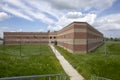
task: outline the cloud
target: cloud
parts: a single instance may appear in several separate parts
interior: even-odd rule
[[[64,26],[54,25],[49,25],[47,28],[47,30],[53,31],[57,31],[62,29],[63,27]]]
[[[0,21],[2,21],[8,19],[10,17],[7,13],[3,12],[0,12]]]
[[[93,26],[104,34],[104,36],[111,37],[119,37],[120,39],[120,13],[116,14],[112,14],[98,18],[96,18],[94,24],[93,22]]]
[[[57,10],[52,8],[48,3],[49,2],[45,2],[41,0],[42,1],[36,0],[37,1],[31,0],[27,1],[29,0],[25,0],[25,2],[31,6],[36,10],[40,11],[44,13],[46,13],[52,16],[53,17],[58,19],[60,17],[58,17],[61,12],[57,11]],[[59,13],[59,14],[58,15],[58,13]]]
[[[87,22],[95,28],[99,30],[101,32],[106,36],[111,37],[120,37],[120,16],[119,12],[118,14],[113,14],[101,17],[97,17],[97,14],[89,13],[85,14],[81,12],[69,12],[67,13],[58,20],[55,25],[50,25],[48,26],[48,30],[54,31],[59,30],[71,23],[71,22],[76,21]]]
[[[1,0],[0,6],[3,11],[7,12],[16,16],[30,21],[34,21],[34,19],[36,19],[42,21],[42,22],[50,25],[50,24],[54,24],[56,21],[57,20],[63,16],[65,16],[66,11],[71,13],[69,13],[67,16],[67,17],[72,18],[76,18],[82,15],[81,13],[70,12],[70,9],[71,10],[75,11],[76,10],[87,10],[93,8],[93,7],[97,9],[103,9],[107,8],[111,6],[115,0],[106,0],[102,1],[102,3],[98,0],[71,0],[72,1],[66,0],[39,0],[41,1],[37,0],[23,0],[25,1],[21,0],[3,0],[2,2]]]
[[[44,32],[44,29],[42,28],[40,28],[36,31],[39,32]]]
[[[8,31],[9,31],[9,27],[5,26],[1,26],[0,29],[0,37],[4,38],[3,37],[3,32]]]
[[[34,19],[36,19],[42,21],[43,23],[50,24],[54,23],[54,20],[48,17],[45,13],[41,11],[43,9],[37,9],[39,8],[42,6],[39,5],[39,7],[37,1],[33,1],[33,0],[32,1],[28,1],[16,0],[5,0],[1,3],[3,4],[0,6],[2,9],[2,10],[7,12],[16,16],[30,21],[34,21]],[[30,3],[34,2],[34,4],[35,5],[33,5]],[[37,5],[38,8],[36,8],[36,6],[33,6],[36,5]],[[41,3],[42,4],[42,0],[40,3],[39,1],[39,4]],[[44,6],[44,4],[42,5],[43,6]]]
[[[53,8],[56,8],[60,10],[70,10],[79,9],[83,9],[87,10],[94,7],[94,8],[103,10],[104,9],[105,9],[111,6],[116,0],[105,0],[101,2],[100,0],[69,0],[71,1],[67,0],[44,0],[50,3]]]
[[[74,18],[72,19],[77,18],[78,18],[82,16],[82,13],[80,12],[68,12],[66,16],[68,18]]]
[[[52,7],[59,9],[75,9],[79,7],[78,2],[80,1],[78,0],[73,1],[75,0],[68,1],[70,0],[45,0],[50,3]],[[76,5],[75,6],[75,4],[76,4]]]
[[[120,30],[120,24],[116,23],[108,23],[104,24],[100,25],[102,26],[97,27],[97,29],[106,31],[113,30]]]
[[[3,33],[6,32],[22,32],[24,30],[20,28],[19,29],[13,28],[9,26],[0,26],[0,37],[4,38],[3,37]]]
[[[96,28],[100,29],[101,30],[120,30],[120,14],[119,13],[117,14],[113,14],[102,17],[96,19],[96,21],[94,23],[95,26],[98,26]]]
[[[102,17],[97,17],[99,14],[100,13],[104,10],[111,7],[116,0],[103,0],[102,2],[99,0],[1,0],[0,3],[0,11],[2,11],[2,16],[0,12],[0,21],[7,19],[9,16],[8,14],[31,21],[39,20],[41,22],[48,25],[48,30],[52,30],[53,31],[55,30],[59,30],[71,23],[71,22],[76,21],[87,22],[91,25],[96,26],[94,27],[102,31],[118,30],[120,29],[119,24],[120,26],[120,18],[119,20],[120,14],[114,14]],[[11,29],[8,31],[19,31],[17,30]],[[44,29],[40,29],[39,31],[46,30]],[[21,28],[21,30],[19,29],[21,32],[22,30]]]
[[[1,27],[0,26],[0,31],[5,30],[7,30],[9,28],[5,26]]]
[[[16,16],[19,17],[23,18],[27,20],[33,21],[34,20],[29,17],[30,16],[25,15],[22,13],[21,12],[19,9],[11,8],[10,6],[6,5],[4,6],[2,6],[2,10],[3,10]]]
[[[92,14],[88,13],[89,14],[83,14],[80,12],[67,12],[69,13],[65,13],[67,14],[63,16],[58,20],[58,23],[57,21],[55,25],[49,25],[48,28],[49,29],[53,31],[56,30],[54,31],[59,30],[71,23],[75,21],[86,22],[90,23],[88,24],[93,24],[95,20],[97,15],[96,14]]]
[[[20,28],[20,30],[19,28],[17,32],[22,32],[24,30]]]

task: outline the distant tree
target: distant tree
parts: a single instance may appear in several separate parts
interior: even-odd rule
[[[58,31],[53,31],[56,32]]]
[[[2,40],[4,39],[0,37],[0,40]]]
[[[104,39],[107,41],[111,40],[110,39],[106,37]]]
[[[114,41],[120,41],[120,38],[114,38]]]
[[[48,30],[48,33],[50,33],[50,30]]]
[[[111,36],[110,40],[113,41],[114,40]]]

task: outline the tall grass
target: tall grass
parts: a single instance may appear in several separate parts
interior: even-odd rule
[[[113,44],[114,43],[108,44],[107,43],[108,48],[107,46],[108,53],[112,54],[115,55],[113,54],[120,55],[120,41],[119,43]]]
[[[56,47],[61,54],[72,64],[75,69],[77,69],[80,74],[84,76],[86,80],[90,80],[91,75],[102,77],[109,78],[113,80],[120,80],[120,55],[116,54],[118,55],[109,54],[105,55],[104,52],[104,45],[102,45],[102,46],[95,50],[96,51],[91,52],[88,54],[73,54],[62,48],[58,46],[56,46]],[[107,50],[112,51],[112,52],[119,51],[120,49],[120,44],[108,44],[107,46]]]
[[[20,54],[20,45],[12,45],[6,46],[0,45],[0,78],[6,77],[21,76],[33,75],[50,74],[65,74],[65,73],[55,56],[52,52],[49,46],[47,45],[22,45],[21,48],[21,57]]]

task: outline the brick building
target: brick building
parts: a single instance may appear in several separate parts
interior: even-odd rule
[[[11,45],[24,44],[48,44],[49,42],[49,40],[48,33],[36,32],[4,32],[4,44],[7,45]]]
[[[57,39],[58,45],[63,47],[67,49],[69,51],[73,53],[85,53],[89,52],[93,50],[103,43],[103,34],[98,31],[89,25],[88,23],[84,22],[74,22],[72,23],[66,27],[59,31],[58,31],[57,35]]]
[[[93,50],[99,46],[103,43],[103,34],[98,31],[92,27],[92,26],[85,22],[74,22],[70,24],[59,31],[55,32],[42,33],[40,32],[4,32],[4,43],[5,45],[18,44],[56,44],[66,49],[70,52],[75,53],[85,53],[89,52]]]

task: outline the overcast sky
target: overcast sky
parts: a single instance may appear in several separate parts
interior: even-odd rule
[[[7,31],[12,32],[46,32],[49,30],[54,31],[62,29],[64,27],[74,21],[78,21],[87,22],[95,28],[97,29],[105,35],[103,36],[110,37],[119,37],[120,39],[120,0],[0,0],[0,37],[4,36],[3,35],[3,32]]]

